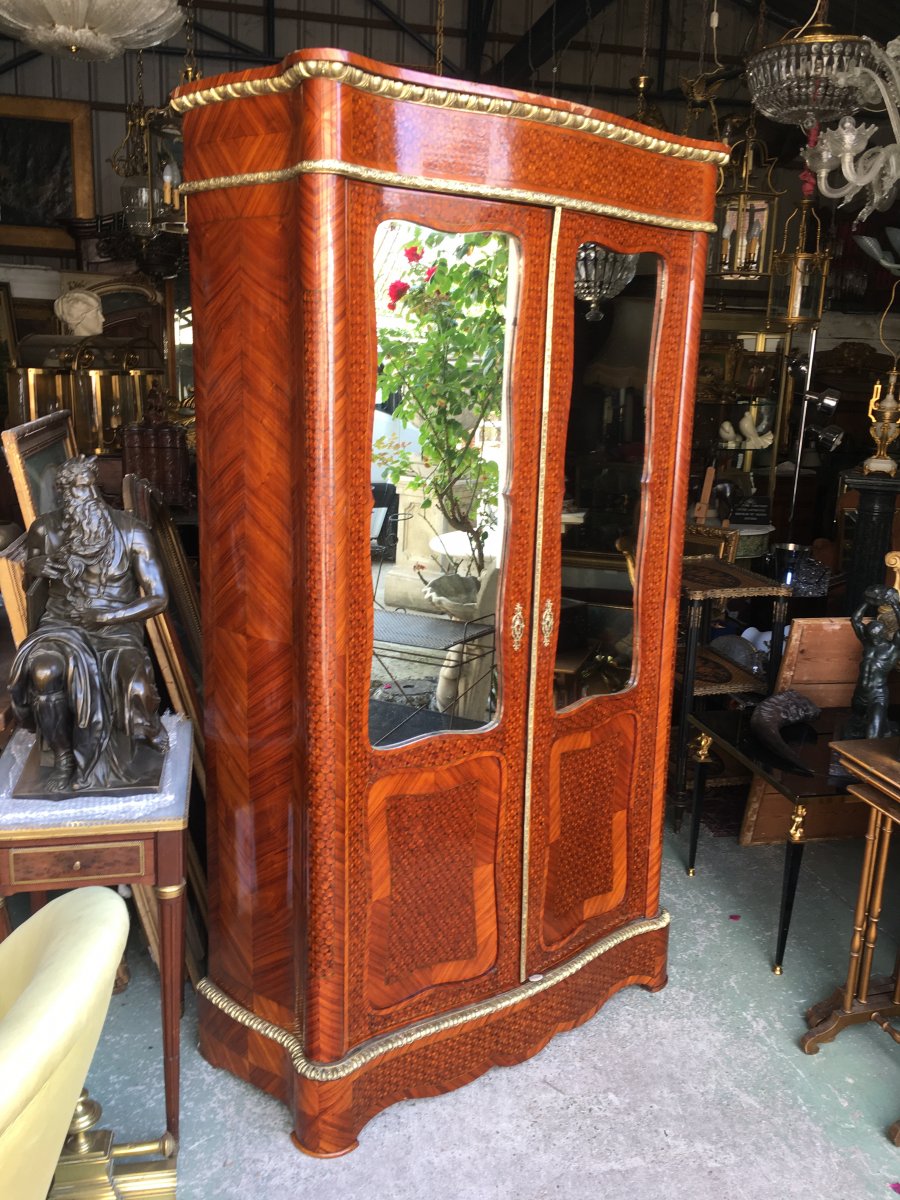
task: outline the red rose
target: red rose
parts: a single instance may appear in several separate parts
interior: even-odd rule
[[[393,311],[396,309],[396,304],[392,301],[390,301],[387,306],[388,310]]]
[[[436,266],[431,266],[426,270],[425,277],[426,282],[430,281],[432,277],[436,272],[437,268]]]
[[[419,261],[423,255],[423,251],[417,246],[413,245],[406,248],[404,251],[406,258],[409,263],[414,263]]]
[[[409,290],[409,284],[401,280],[396,280],[390,284],[388,291],[389,291],[390,300],[395,303],[405,295]]]

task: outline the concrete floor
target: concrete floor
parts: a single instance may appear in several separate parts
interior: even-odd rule
[[[546,1200],[562,1198],[713,1200],[886,1200],[900,1189],[900,1153],[884,1136],[885,1127],[900,1116],[900,1047],[873,1025],[850,1028],[813,1058],[798,1050],[803,1011],[843,978],[860,851],[858,842],[808,845],[782,978],[770,972],[782,863],[780,848],[741,849],[732,838],[712,838],[704,830],[696,878],[683,873],[684,838],[667,834],[662,900],[672,914],[669,986],[656,996],[628,988],[582,1028],[559,1036],[529,1063],[493,1071],[451,1095],[397,1104],[372,1120],[361,1134],[359,1150],[341,1159],[320,1162],[293,1149],[287,1111],[276,1102],[204,1062],[196,1051],[195,1007],[189,998],[183,1029],[182,1142],[178,1165],[180,1200],[277,1200],[313,1196],[318,1200]],[[157,979],[152,965],[136,948],[130,956],[134,982],[113,1004],[88,1083],[121,1141],[156,1137],[163,1125]],[[880,944],[878,969],[891,969],[900,909],[889,896]]]

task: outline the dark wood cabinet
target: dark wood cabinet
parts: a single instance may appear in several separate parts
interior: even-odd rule
[[[342,1154],[371,1115],[400,1098],[449,1090],[495,1065],[516,1063],[589,1016],[622,985],[665,983],[668,915],[659,906],[659,864],[697,332],[719,150],[560,101],[413,74],[335,51],[302,51],[278,66],[182,87],[194,313],[209,803],[210,967],[201,989],[201,1046],[208,1059],[281,1098],[294,1112],[296,1142],[313,1155]],[[490,663],[481,709],[454,727],[441,706],[417,712],[416,735],[372,745],[373,570],[370,552],[372,437],[382,326],[400,319],[382,293],[393,278],[379,257],[390,234],[402,252],[409,232],[443,268],[486,251],[466,237],[488,233],[509,259],[500,415],[482,440],[500,481],[490,525],[497,597],[479,637],[481,661]],[[616,609],[618,689],[561,701],[554,680],[560,611],[569,583],[562,568],[561,531],[573,362],[575,255],[588,242],[646,263],[651,291],[637,385],[623,366],[603,384],[643,398],[643,440],[629,467],[638,499],[621,516],[633,529],[634,585],[618,606],[587,605],[593,636],[602,647],[607,610]],[[623,473],[598,431],[597,453],[610,459],[609,480]]]

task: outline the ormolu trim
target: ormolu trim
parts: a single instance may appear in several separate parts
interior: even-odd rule
[[[328,78],[365,92],[386,96],[391,99],[433,107],[471,111],[558,126],[638,147],[662,155],[696,161],[723,164],[729,160],[729,153],[677,143],[660,136],[618,125],[612,122],[578,113],[566,112],[538,104],[428,86],[379,76],[340,61],[312,60],[293,64],[280,75],[263,79],[238,81],[180,95],[170,100],[170,107],[179,113],[225,101],[288,91],[305,79]]]
[[[289,181],[305,174],[320,173],[334,174],[359,181],[416,190],[556,208],[626,220],[636,223],[688,231],[715,232],[716,226],[712,223],[643,212],[614,205],[516,188],[411,175],[360,166],[337,159],[303,160],[291,166],[275,170],[189,181],[181,184],[179,189],[184,195],[233,187],[262,185]]]
[[[525,982],[502,995],[414,1025],[406,1029],[375,1039],[334,1063],[325,1064],[313,1062],[306,1057],[299,1037],[249,1011],[231,998],[206,977],[196,986],[199,994],[237,1023],[280,1044],[289,1052],[294,1068],[299,1075],[316,1082],[328,1082],[342,1079],[390,1053],[407,1048],[434,1035],[475,1022],[513,1007],[567,980],[601,956],[633,938],[660,930],[670,923],[670,914],[661,909],[657,917],[637,921],[609,935],[581,952],[565,963],[544,973],[540,978]]]
[[[173,900],[178,898],[183,895],[186,889],[186,882],[182,880],[181,884],[173,885],[154,886],[154,891],[158,899],[163,900]]]
[[[539,649],[537,633],[540,619],[541,577],[545,488],[547,468],[547,445],[553,360],[553,329],[558,251],[562,214],[561,207],[554,210],[546,291],[545,333],[542,385],[540,450],[532,612],[532,629],[528,692],[528,737],[526,751],[523,827],[520,958],[520,978],[524,983],[527,973],[530,866],[531,798],[533,774],[533,751],[535,734],[537,681]]]

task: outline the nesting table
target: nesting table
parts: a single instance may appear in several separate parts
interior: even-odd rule
[[[179,1123],[179,1028],[183,989],[185,902],[184,844],[187,825],[192,752],[191,722],[169,713],[162,718],[170,739],[157,792],[134,795],[70,795],[58,801],[15,798],[13,790],[34,744],[35,734],[19,729],[0,755],[0,941],[11,931],[4,898],[19,893],[43,893],[90,885],[152,885],[159,903],[161,1007],[167,1131],[177,1140]]]

